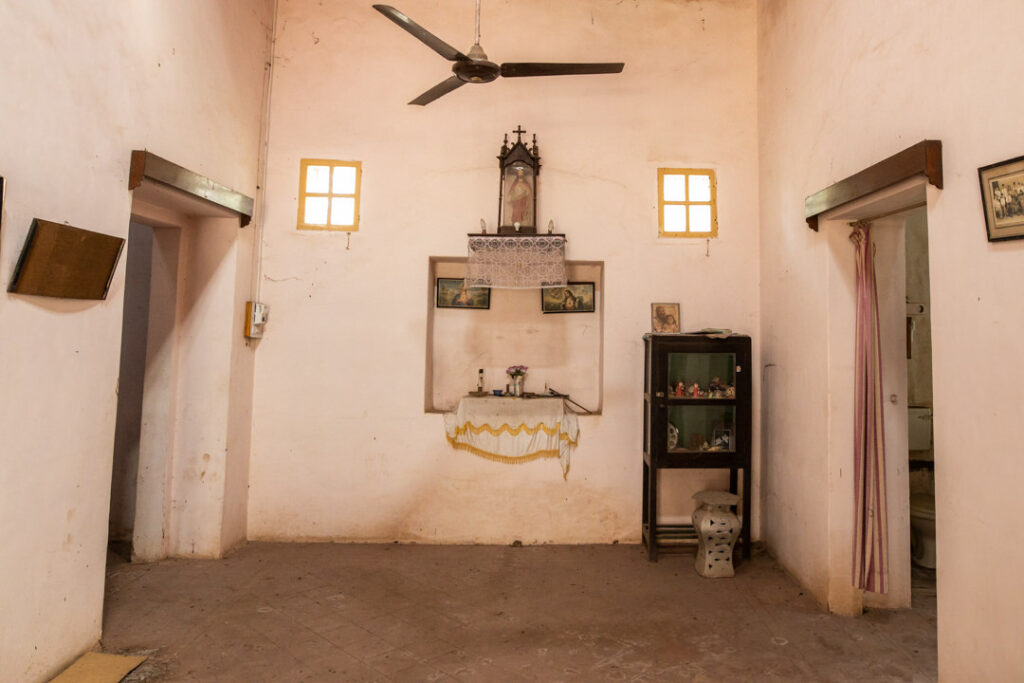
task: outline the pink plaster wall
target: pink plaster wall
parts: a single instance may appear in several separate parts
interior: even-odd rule
[[[764,363],[770,364],[765,385],[764,527],[767,540],[782,562],[821,597],[827,584],[828,545],[822,450],[829,360],[821,352],[827,313],[826,239],[804,227],[802,208],[808,195],[925,138],[943,140],[945,189],[929,190],[928,215],[932,313],[938,563],[938,642],[940,679],[951,681],[1012,680],[1024,676],[1024,656],[1018,636],[1024,597],[1018,569],[1024,559],[1019,483],[1024,477],[1018,426],[1024,394],[1024,362],[1015,348],[1024,328],[1024,305],[1016,295],[1024,262],[1024,242],[991,244],[986,241],[976,168],[1024,152],[1024,131],[1019,124],[1024,98],[1015,88],[1024,20],[1016,3],[949,1],[940,6],[921,0],[894,3],[871,0],[863,2],[770,2],[759,5],[759,106],[761,205],[761,310]]]
[[[254,438],[248,524],[250,539],[385,540],[509,543],[638,541],[640,531],[643,333],[649,330],[651,301],[680,301],[685,327],[726,326],[759,338],[755,6],[750,2],[483,2],[482,47],[497,61],[625,61],[622,75],[500,80],[487,85],[464,87],[424,108],[405,103],[449,75],[448,63],[362,2],[301,0],[280,4],[272,99],[261,295],[274,312],[256,359]],[[498,151],[503,135],[520,124],[538,138],[543,162],[539,194],[539,225],[551,219],[568,237],[568,259],[604,262],[603,415],[581,418],[582,438],[566,482],[553,461],[504,466],[448,447],[441,416],[424,412],[429,258],[466,254],[466,233],[497,221]],[[358,233],[299,232],[295,229],[299,160],[305,157],[363,161],[361,223]],[[717,169],[720,237],[710,244],[657,239],[657,168],[710,167]],[[473,33],[473,4],[406,0],[400,10],[461,49],[468,49]],[[684,491],[666,512],[688,516],[694,503]]]
[[[127,181],[130,150],[143,147],[250,195],[254,194],[265,52],[271,16],[271,2],[189,0],[171,3],[149,0],[128,3],[107,1],[74,4],[43,1],[0,3],[0,60],[5,66],[0,111],[0,173],[7,182],[0,237],[0,280],[6,288],[32,218],[37,216],[123,237],[127,235],[131,202]],[[0,294],[0,434],[0,534],[5,548],[0,555],[0,680],[43,681],[99,639],[100,631],[117,384],[124,268],[120,265],[106,301],[84,302]]]

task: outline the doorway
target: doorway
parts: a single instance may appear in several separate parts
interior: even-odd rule
[[[913,607],[933,610],[936,598],[935,523],[935,484],[933,430],[932,352],[930,278],[928,251],[929,237],[927,213],[922,209],[909,213],[905,223],[906,255],[906,330],[909,484],[912,570],[911,587]]]
[[[133,222],[129,228],[126,262],[117,404],[108,536],[109,549],[126,560],[130,560],[135,511],[136,483],[138,472],[139,440],[141,432],[146,340],[148,331],[150,276],[150,256],[152,248],[152,228]]]
[[[109,522],[109,548],[127,561],[139,556],[149,557],[163,553],[164,512],[166,499],[165,469],[158,464],[167,461],[173,442],[173,381],[176,353],[175,336],[180,227],[157,227],[134,220],[129,228],[125,277],[120,365]],[[154,514],[160,537],[154,539]]]
[[[908,407],[920,404],[919,394],[912,394],[911,365],[907,352],[910,329],[908,322],[908,301],[922,297],[920,276],[911,272],[927,260],[927,241],[920,243],[922,229],[927,237],[927,202],[934,190],[923,177],[906,181],[839,208],[821,216],[829,253],[827,354],[829,359],[828,384],[829,583],[828,606],[831,611],[844,614],[858,614],[866,607],[902,608],[911,607],[912,587],[910,495],[911,491]],[[855,251],[849,239],[851,221],[871,221],[874,244],[881,340],[886,463],[885,480],[887,501],[889,590],[886,594],[864,592],[853,587],[850,574],[854,533],[854,490],[852,470],[855,301]],[[915,287],[908,290],[908,277],[915,278]],[[920,325],[914,330],[922,341]],[[908,256],[908,248],[917,252]]]
[[[133,561],[155,561],[170,557],[218,557],[245,540],[253,378],[253,348],[243,336],[243,317],[250,284],[253,247],[252,230],[242,230],[238,212],[156,181],[144,180],[133,189],[127,256],[120,374],[114,450],[109,527],[113,549]]]

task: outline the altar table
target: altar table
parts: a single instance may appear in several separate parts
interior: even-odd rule
[[[563,399],[559,397],[529,398],[507,397],[467,397],[461,399],[457,411],[444,414],[447,439],[453,448],[464,450],[495,461],[509,463],[520,463],[542,458],[559,458],[564,477],[568,476],[570,450],[577,445],[579,434],[577,415],[566,409]]]

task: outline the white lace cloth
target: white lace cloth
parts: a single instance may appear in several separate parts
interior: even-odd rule
[[[466,283],[467,287],[489,287],[503,289],[523,289],[566,285],[565,248],[565,235],[531,235],[525,236],[497,235],[471,235],[469,239]]]
[[[570,451],[578,443],[579,431],[577,416],[566,409],[562,398],[464,397],[455,412],[444,414],[446,437],[453,448],[464,450],[498,462],[519,463],[541,458],[558,458],[565,478],[569,470]]]

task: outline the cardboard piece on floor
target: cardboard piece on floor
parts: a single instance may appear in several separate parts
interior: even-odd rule
[[[54,679],[50,683],[117,683],[148,658],[144,656],[128,656],[90,652],[83,655]]]

